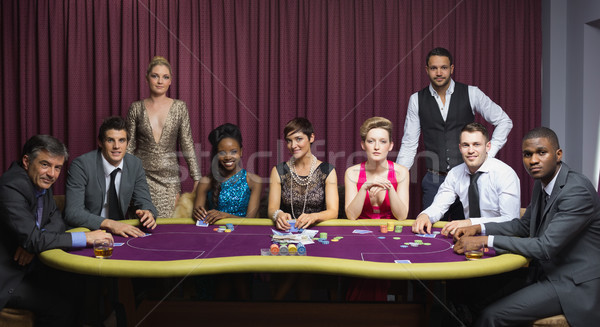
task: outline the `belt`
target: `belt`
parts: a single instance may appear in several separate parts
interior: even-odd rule
[[[447,176],[448,173],[446,172],[438,171],[431,169],[427,169],[427,171],[433,174],[441,176]]]

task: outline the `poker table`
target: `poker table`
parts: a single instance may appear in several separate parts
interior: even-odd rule
[[[44,263],[58,269],[83,274],[114,277],[180,277],[194,275],[264,272],[279,273],[310,273],[382,279],[441,280],[469,278],[497,274],[517,269],[526,265],[527,259],[520,255],[510,254],[496,255],[493,250],[485,253],[483,260],[467,261],[463,255],[455,254],[452,249],[453,240],[438,234],[433,237],[419,237],[411,232],[412,220],[399,221],[391,220],[397,225],[404,226],[401,233],[381,233],[379,225],[386,224],[388,220],[353,220],[339,219],[321,223],[311,228],[328,234],[329,245],[316,242],[306,246],[307,256],[261,256],[261,249],[270,247],[273,224],[271,220],[242,218],[220,220],[217,225],[234,224],[234,231],[227,233],[215,231],[214,226],[198,227],[192,219],[157,219],[158,226],[145,237],[135,238],[126,238],[115,236],[115,242],[124,244],[115,248],[111,259],[95,259],[92,248],[78,249],[67,251],[56,249],[43,252],[40,257]],[[439,231],[444,223],[437,223],[433,229]],[[395,260],[409,260],[411,263],[395,263]],[[371,231],[363,234],[354,233],[355,230]],[[125,222],[135,225],[138,221],[132,220]],[[336,242],[330,241],[336,237],[343,237]],[[71,231],[86,231],[80,228]]]

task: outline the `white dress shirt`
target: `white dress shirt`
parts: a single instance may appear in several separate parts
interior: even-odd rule
[[[491,141],[491,148],[488,155],[494,157],[507,141],[507,137],[513,125],[511,120],[501,107],[495,103],[477,87],[468,85],[468,90],[469,100],[474,116],[477,111],[487,121],[495,126]],[[410,169],[413,164],[417,149],[421,130],[421,126],[419,114],[419,110],[418,91],[410,96],[405,122],[404,131],[401,146],[396,162]],[[429,90],[438,103],[442,116],[445,122],[447,115],[452,95],[454,91],[455,83],[451,78],[449,87],[446,92],[445,103],[442,103],[441,99],[430,83]]]
[[[108,213],[108,192],[110,185],[110,179],[111,179],[110,175],[114,169],[120,168],[120,171],[116,174],[115,179],[115,187],[118,199],[119,197],[120,183],[123,170],[123,160],[119,163],[120,164],[116,167],[111,164],[105,159],[102,154],[102,160],[103,168],[105,176],[105,186],[104,201],[102,210],[100,216],[104,218],[110,218],[107,217]]]
[[[520,217],[520,181],[517,175],[511,167],[499,160],[488,156],[478,171],[482,173],[477,182],[480,197],[479,201],[481,218],[470,218],[472,224],[476,224],[488,222],[501,222]],[[445,180],[440,186],[431,206],[421,212],[428,215],[432,223],[439,221],[455,201],[457,195],[463,205],[465,217],[469,217],[469,203],[468,190],[470,183],[470,173],[466,164],[462,163],[450,170]]]

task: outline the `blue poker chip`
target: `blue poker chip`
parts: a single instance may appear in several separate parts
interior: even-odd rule
[[[377,238],[381,239],[385,239],[387,237],[381,236]]]
[[[400,245],[401,248],[408,248],[408,245]]]
[[[328,240],[324,240],[320,242],[323,244],[326,245],[330,244],[329,243],[329,241]]]

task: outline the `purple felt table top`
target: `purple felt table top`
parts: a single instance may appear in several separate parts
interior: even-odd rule
[[[112,259],[123,260],[162,261],[260,255],[260,248],[268,248],[271,244],[271,226],[238,225],[232,233],[220,233],[212,229],[216,226],[200,227],[193,225],[177,225],[158,225],[150,235],[138,238],[126,238],[115,236],[115,243],[122,242],[123,246],[115,246]],[[311,229],[327,233],[330,243],[326,245],[318,243],[306,245],[307,255],[311,256],[391,263],[395,260],[409,260],[413,263],[424,263],[465,261],[464,255],[455,254],[452,250],[453,240],[439,234],[434,238],[420,237],[412,233],[410,227],[405,226],[402,233],[380,233],[378,226],[318,226]],[[93,250],[89,248],[68,251],[72,254],[93,257]],[[404,248],[400,246],[419,240],[432,245],[409,246]],[[373,231],[367,234],[353,234],[354,229]],[[485,253],[484,258],[494,256],[494,250]],[[337,242],[330,242],[336,236],[344,237]],[[399,240],[393,239],[400,236]]]

